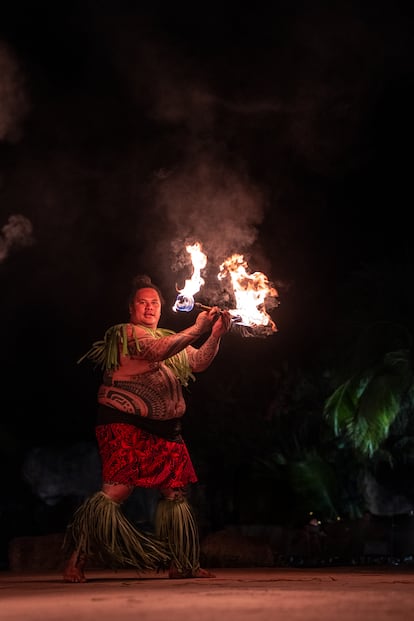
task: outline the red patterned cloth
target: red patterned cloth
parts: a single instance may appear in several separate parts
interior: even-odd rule
[[[175,442],[164,439],[149,433],[132,425],[115,423],[96,426],[95,431],[102,464],[102,477],[104,483],[115,483],[150,488],[176,488],[183,487],[198,480],[187,448],[184,442]]]

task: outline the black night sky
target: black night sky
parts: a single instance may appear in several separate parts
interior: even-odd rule
[[[189,274],[185,244],[199,240],[208,256],[208,278],[199,298],[201,302],[223,304],[222,294],[212,282],[220,262],[233,253],[244,254],[252,271],[263,271],[279,291],[280,305],[270,313],[279,328],[277,334],[259,339],[228,335],[216,364],[195,384],[190,400],[191,407],[215,390],[216,382],[227,383],[254,378],[247,397],[255,402],[255,391],[266,391],[274,370],[283,364],[305,369],[323,354],[342,321],[352,315],[355,300],[362,297],[351,286],[360,271],[380,273],[376,290],[366,294],[373,317],[404,320],[412,311],[412,228],[411,224],[414,85],[414,12],[410,3],[381,0],[376,2],[280,0],[241,7],[232,3],[141,3],[129,1],[16,2],[0,6],[0,316],[2,405],[0,423],[2,478],[10,480],[10,468],[18,479],[20,462],[30,447],[66,444],[92,438],[97,375],[87,363],[77,366],[76,361],[109,326],[127,320],[126,298],[133,275],[146,272],[162,287],[167,303],[160,326],[181,330],[195,317],[171,312],[177,288]]]

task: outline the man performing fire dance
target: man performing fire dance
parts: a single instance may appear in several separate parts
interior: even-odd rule
[[[138,276],[134,280],[129,300],[130,323],[115,325],[107,331],[103,340],[94,344],[81,360],[87,358],[102,366],[104,373],[97,397],[98,409],[95,432],[102,464],[102,488],[85,501],[76,511],[66,533],[65,550],[68,558],[63,573],[64,582],[86,582],[85,567],[88,561],[94,559],[114,569],[131,567],[139,571],[168,569],[170,578],[209,578],[215,576],[200,566],[199,532],[193,511],[186,497],[188,485],[197,482],[197,477],[181,432],[181,421],[186,409],[182,389],[196,373],[206,370],[218,353],[221,337],[231,329],[231,315],[215,306],[200,313],[192,326],[177,333],[158,327],[163,301],[161,292],[148,276]],[[141,532],[126,518],[120,506],[130,495],[135,487],[159,489],[160,494],[154,518],[154,533]],[[209,331],[209,336],[198,349],[192,345]]]

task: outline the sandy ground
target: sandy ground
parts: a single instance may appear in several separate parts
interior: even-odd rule
[[[51,573],[18,574],[9,572],[0,572],[0,619],[6,621],[111,621],[118,620],[133,621],[266,621],[273,619],[296,621],[385,621],[414,618],[414,568],[388,567],[377,568],[327,568],[305,569],[299,568],[215,569],[216,579],[200,579],[169,580],[165,575],[139,575],[124,571],[117,572],[98,570],[89,574],[87,584],[65,584],[59,575]]]

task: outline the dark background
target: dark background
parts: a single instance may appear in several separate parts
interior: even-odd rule
[[[413,45],[413,9],[408,2],[315,1],[260,2],[246,8],[226,3],[151,3],[151,8],[135,2],[17,2],[0,4],[0,330],[1,390],[0,446],[3,494],[24,513],[22,465],[32,450],[42,448],[52,464],[75,445],[80,452],[92,442],[98,374],[88,363],[75,363],[110,325],[127,320],[127,296],[133,275],[147,272],[162,289],[167,302],[160,325],[179,330],[193,322],[194,314],[172,313],[177,289],[190,274],[185,245],[199,240],[208,256],[207,283],[197,298],[202,302],[224,304],[225,296],[215,282],[218,265],[233,252],[244,254],[252,271],[264,272],[279,292],[280,306],[270,312],[279,332],[265,338],[245,338],[235,331],[226,337],[214,366],[196,380],[188,396],[188,441],[201,477],[219,477],[226,451],[216,453],[214,432],[227,434],[232,463],[248,452],[252,426],[261,433],[256,420],[274,410],[282,375],[289,369],[291,379],[313,374],[320,359],[341,358],[341,350],[331,350],[343,323],[352,317],[356,303],[374,318],[404,320],[412,314],[412,237]],[[216,413],[232,418],[230,429],[240,426],[239,411],[252,415],[243,440],[220,428]],[[31,529],[8,518],[9,535]],[[78,455],[68,457],[75,474]]]

